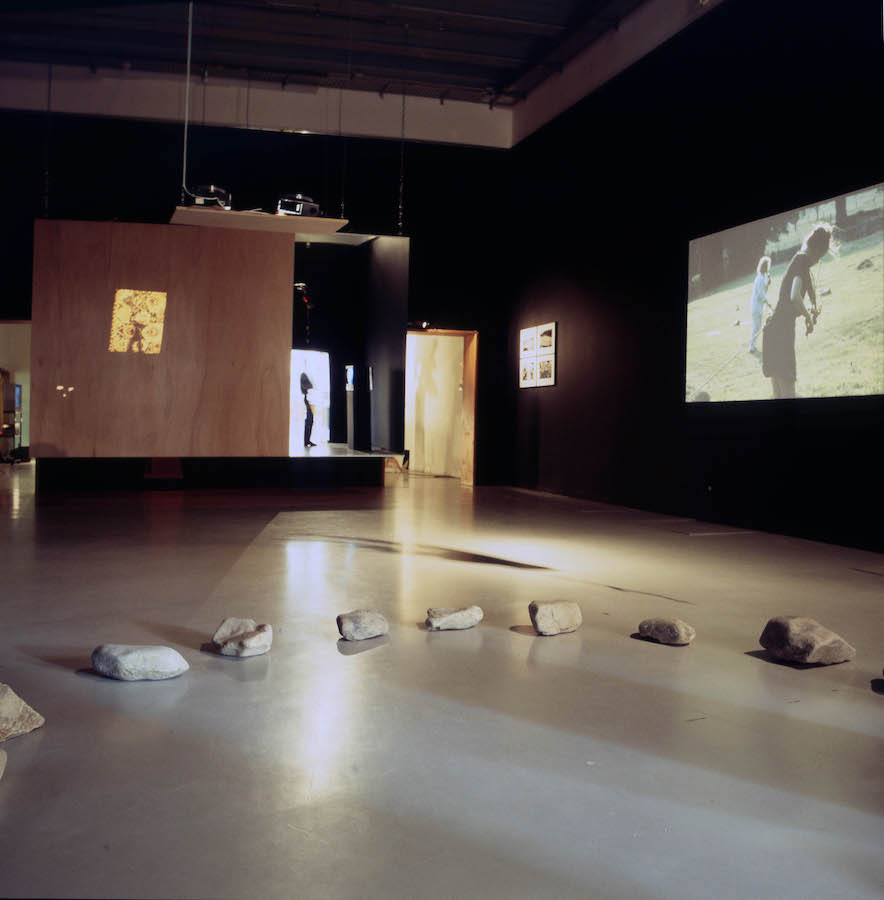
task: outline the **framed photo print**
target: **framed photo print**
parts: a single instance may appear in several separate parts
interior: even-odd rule
[[[520,369],[519,388],[535,387],[537,383],[537,362],[536,357],[527,357],[520,360]]]
[[[537,356],[554,355],[556,351],[556,323],[552,322],[537,327]]]
[[[537,326],[520,330],[520,359],[536,356],[537,352]]]
[[[520,329],[519,336],[519,387],[524,388],[556,385],[556,348],[557,322],[551,322],[543,325]]]
[[[555,355],[548,356],[539,356],[537,359],[537,369],[536,386],[547,386],[555,384]]]

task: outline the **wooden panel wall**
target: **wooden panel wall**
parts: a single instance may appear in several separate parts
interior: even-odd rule
[[[182,226],[60,221],[35,222],[32,334],[32,457],[70,457],[287,456],[293,269],[292,236]],[[108,348],[115,291],[122,288],[167,292],[161,353],[154,355],[110,352]],[[74,391],[57,391],[58,384]]]

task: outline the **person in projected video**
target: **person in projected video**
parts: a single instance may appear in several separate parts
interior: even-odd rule
[[[763,375],[771,379],[774,399],[795,397],[795,386],[797,377],[795,347],[795,323],[798,316],[803,316],[805,323],[805,334],[810,335],[814,328],[814,318],[804,305],[804,297],[808,296],[815,308],[816,296],[810,268],[820,261],[830,247],[832,227],[826,224],[818,224],[806,237],[800,249],[792,259],[780,285],[778,302],[762,333]]]
[[[304,442],[304,447],[307,448],[317,446],[311,440],[313,424],[313,411],[307,395],[309,390],[313,388],[312,383],[306,373],[302,372],[300,378],[300,388],[304,397],[305,407]]]
[[[757,353],[757,340],[761,332],[761,323],[763,311],[765,304],[772,310],[767,298],[767,291],[771,279],[770,274],[771,258],[764,255],[759,261],[757,268],[757,273],[750,302],[751,324],[751,338],[749,348],[749,353],[753,354]]]

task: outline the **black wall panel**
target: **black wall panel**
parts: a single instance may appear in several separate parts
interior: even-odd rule
[[[688,240],[692,238],[884,180],[884,149],[877,124],[884,70],[880,6],[851,1],[834,6],[786,0],[773,4],[747,0],[724,4],[514,150],[515,185],[539,185],[557,226],[534,233],[513,258],[522,276],[509,331],[509,371],[515,373],[518,329],[556,319],[559,324],[558,385],[517,392],[516,478],[520,483],[553,491],[865,546],[881,546],[882,398],[685,406],[683,399]]]

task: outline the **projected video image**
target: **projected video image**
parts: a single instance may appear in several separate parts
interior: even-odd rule
[[[328,445],[330,437],[330,364],[328,352],[309,350],[291,350],[290,423],[289,448],[290,456],[299,456],[312,447]]]
[[[880,184],[690,242],[686,358],[686,401],[694,402],[851,396],[884,394],[884,185]]]
[[[126,352],[156,354],[161,352],[164,319],[167,297],[165,292],[125,289],[119,289],[115,294],[109,344],[109,351],[114,352]]]

